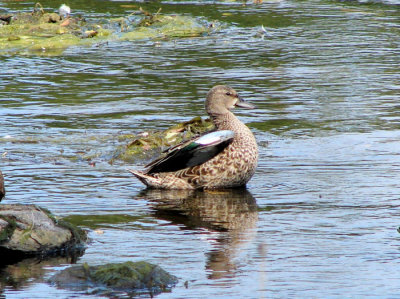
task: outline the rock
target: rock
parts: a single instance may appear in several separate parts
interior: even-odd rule
[[[97,19],[88,15],[88,18],[72,17],[66,12],[62,11],[62,16],[56,13],[46,12],[38,2],[32,12],[23,12],[0,16],[0,52],[13,53],[21,53],[40,55],[60,55],[67,47],[75,45],[86,46],[108,41],[133,41],[141,39],[180,38],[206,35],[213,31],[202,21],[197,18],[186,16],[176,16],[162,15],[158,12],[153,14],[142,10],[130,14],[125,17]]]
[[[117,297],[133,296],[139,294],[149,294],[154,295],[171,289],[177,282],[177,278],[156,265],[143,261],[137,262],[113,263],[97,266],[90,266],[87,264],[73,266],[62,271],[50,278],[49,282],[59,287],[75,291],[87,291],[93,294]]]
[[[4,180],[4,178],[2,173],[0,170],[0,202],[1,200],[5,195]]]
[[[183,141],[191,138],[197,135],[213,129],[213,125],[209,119],[203,119],[200,117],[197,117],[185,122],[177,124],[163,131],[153,132],[145,132],[137,136],[131,135],[126,135],[125,138],[132,140],[126,145],[118,147],[114,155],[114,158],[122,160],[126,162],[134,162],[138,159],[147,159],[151,156],[159,156],[161,150],[178,144]],[[153,149],[157,151],[156,155],[154,155]]]
[[[47,23],[55,23],[60,22],[61,18],[57,13],[44,13],[42,17],[42,22]]]
[[[35,255],[41,256],[63,254],[77,250],[82,250],[87,237],[84,231],[68,223],[61,220],[57,220],[49,211],[34,205],[6,204],[8,205],[0,205],[0,256],[12,259],[25,257]],[[2,262],[9,260],[2,258]]]

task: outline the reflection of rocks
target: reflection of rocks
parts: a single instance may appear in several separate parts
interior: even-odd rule
[[[2,173],[0,170],[0,200],[4,197],[5,193],[4,182],[4,178]]]
[[[2,258],[0,263],[9,263],[12,259],[16,259],[32,255],[40,255],[63,254],[83,247],[83,244],[86,239],[86,233],[80,229],[68,223],[61,220],[56,220],[50,212],[35,205],[29,205],[10,204],[6,205],[0,205],[0,255]]]
[[[53,266],[57,266],[63,264],[75,263],[78,257],[82,255],[83,251],[81,252],[75,252],[75,254],[71,256],[65,257],[53,257],[42,260],[38,257],[25,259],[17,263],[3,267],[0,272],[0,291],[7,287],[11,287],[15,289],[20,289],[28,286],[38,282],[44,282],[43,276],[48,272],[48,268]]]
[[[211,270],[210,278],[213,279],[234,275],[238,269],[234,260],[241,248],[253,238],[258,218],[257,206],[254,197],[245,189],[237,189],[213,191],[173,190],[158,190],[146,189],[139,195],[147,199],[152,201],[156,216],[159,218],[168,220],[173,223],[184,224],[190,228],[204,227],[216,231],[220,232],[215,238],[215,248],[206,254],[208,258],[206,268]]]
[[[164,270],[158,266],[142,261],[138,262],[128,262],[116,264],[109,264],[97,266],[90,266],[87,264],[73,266],[58,273],[51,278],[49,282],[54,284],[58,287],[76,291],[90,291],[91,294],[103,295],[113,297],[129,297],[140,294],[147,294],[154,295],[171,289],[177,282],[177,278]]]

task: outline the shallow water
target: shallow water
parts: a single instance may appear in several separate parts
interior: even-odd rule
[[[35,203],[88,229],[91,240],[85,253],[77,262],[93,264],[143,259],[158,264],[181,280],[171,293],[160,294],[158,298],[289,297],[397,297],[400,292],[398,215],[400,211],[400,91],[400,9],[396,4],[325,1],[277,1],[245,6],[229,2],[170,2],[150,4],[125,2],[70,1],[70,6],[90,17],[122,16],[134,9],[124,6],[134,4],[155,11],[161,6],[164,13],[184,13],[224,25],[220,31],[209,36],[195,38],[101,44],[92,47],[70,48],[61,56],[0,56],[0,168],[5,174],[7,193],[4,203]],[[200,193],[149,192],[125,170],[129,167],[141,167],[143,160],[131,165],[119,160],[110,163],[119,144],[118,135],[165,128],[203,114],[204,97],[209,88],[220,83],[230,84],[246,99],[257,105],[257,110],[236,111],[237,115],[253,129],[260,146],[259,167],[246,192]],[[16,285],[3,283],[2,295],[11,298],[72,297],[82,294],[57,289],[44,283],[44,279],[72,261],[62,260],[44,265],[46,272]],[[31,9],[33,1],[1,2],[0,10]],[[44,7],[56,7],[52,1],[40,1]]]

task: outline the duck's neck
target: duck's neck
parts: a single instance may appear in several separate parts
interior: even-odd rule
[[[242,130],[244,126],[247,130],[247,128],[232,112],[228,111],[227,113],[210,115],[212,120],[212,121],[217,129],[218,130],[230,130],[235,132],[238,133]]]

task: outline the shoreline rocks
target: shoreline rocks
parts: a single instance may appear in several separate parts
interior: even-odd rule
[[[13,261],[27,257],[33,256],[66,255],[70,252],[79,251],[83,251],[87,237],[86,232],[79,228],[67,222],[57,219],[47,210],[34,205],[8,204],[0,204],[0,256],[8,258],[2,260],[0,264],[8,264]]]
[[[0,278],[0,291],[9,285],[10,280],[16,285],[28,285],[30,280],[38,282],[45,282],[60,288],[84,293],[117,298],[148,294],[151,296],[170,291],[176,284],[178,279],[164,270],[160,266],[143,261],[134,262],[130,261],[123,263],[113,263],[102,265],[90,266],[86,263],[72,266],[55,274],[49,279],[44,279],[46,260],[55,265],[59,261],[71,259],[71,263],[77,262],[78,257],[83,255],[87,238],[86,232],[65,221],[56,219],[49,211],[34,205],[8,204],[0,204],[0,267],[2,274]],[[26,271],[27,264],[32,271]],[[20,273],[24,273],[21,278]]]

